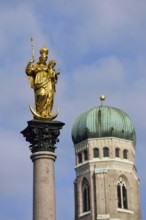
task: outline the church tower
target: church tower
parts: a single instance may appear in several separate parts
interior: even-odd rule
[[[93,108],[82,114],[76,119],[72,129],[72,137],[74,144],[76,163],[75,172],[76,170],[76,178],[74,182],[75,200],[75,220],[141,220],[140,200],[139,191],[139,181],[136,170],[135,161],[135,153],[136,135],[134,127],[131,120],[127,114],[121,110],[113,107],[101,105],[101,106]],[[100,100],[105,99],[102,96]]]

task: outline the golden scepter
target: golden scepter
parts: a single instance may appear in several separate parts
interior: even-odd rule
[[[31,42],[32,54],[32,59],[34,63],[34,49],[33,38],[31,36],[31,40],[30,38]]]
[[[32,58],[28,63],[26,69],[26,73],[29,68],[30,68],[32,63],[34,63],[35,59],[34,61],[34,50],[33,39],[32,36],[30,40],[31,42],[32,54]],[[29,79],[31,88],[35,87],[34,86],[34,78],[31,76],[27,74]]]

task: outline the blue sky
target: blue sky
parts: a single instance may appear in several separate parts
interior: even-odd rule
[[[56,182],[57,219],[62,220],[67,219],[74,220],[74,202],[73,183],[75,176],[74,168],[75,164],[73,144],[71,138],[71,128],[76,117],[81,113],[95,106],[100,105],[99,96],[103,93],[106,97],[105,104],[119,108],[125,111],[131,118],[135,126],[137,132],[136,161],[138,171],[138,175],[140,179],[141,201],[143,220],[146,219],[146,171],[145,173],[146,161],[145,159],[146,151],[145,145],[146,141],[146,122],[145,118],[146,110],[145,98],[146,94],[146,0],[89,0],[72,1],[62,0],[25,0],[24,2],[16,0],[1,0],[0,5],[0,73],[1,77],[0,138],[1,142],[0,165],[0,220],[27,220],[32,218],[32,164],[30,157],[29,144],[24,139],[20,133],[27,125],[27,121],[31,120],[32,116],[28,109],[29,104],[33,104],[33,91],[30,89],[28,80],[25,74],[25,67],[27,63],[31,58],[31,51],[30,38],[34,37],[35,59],[37,61],[39,48],[45,45],[49,48],[49,59],[55,59],[57,62],[57,67],[61,72],[57,86],[54,111],[59,107],[61,111],[57,119],[67,123],[60,134],[60,142],[56,151],[58,157],[55,164]]]

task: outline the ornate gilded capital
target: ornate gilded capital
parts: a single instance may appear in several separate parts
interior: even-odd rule
[[[30,145],[29,147],[32,153],[40,151],[48,151],[55,152],[56,146],[55,146],[58,141],[59,143],[59,139],[58,138],[60,134],[60,130],[64,125],[64,123],[59,121],[46,121],[32,120],[27,122],[28,124],[28,126],[21,132],[26,139],[26,141],[30,143]]]

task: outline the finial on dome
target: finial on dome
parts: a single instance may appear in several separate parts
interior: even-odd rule
[[[102,106],[103,104],[104,99],[105,101],[105,96],[103,95],[100,96],[101,104]]]

